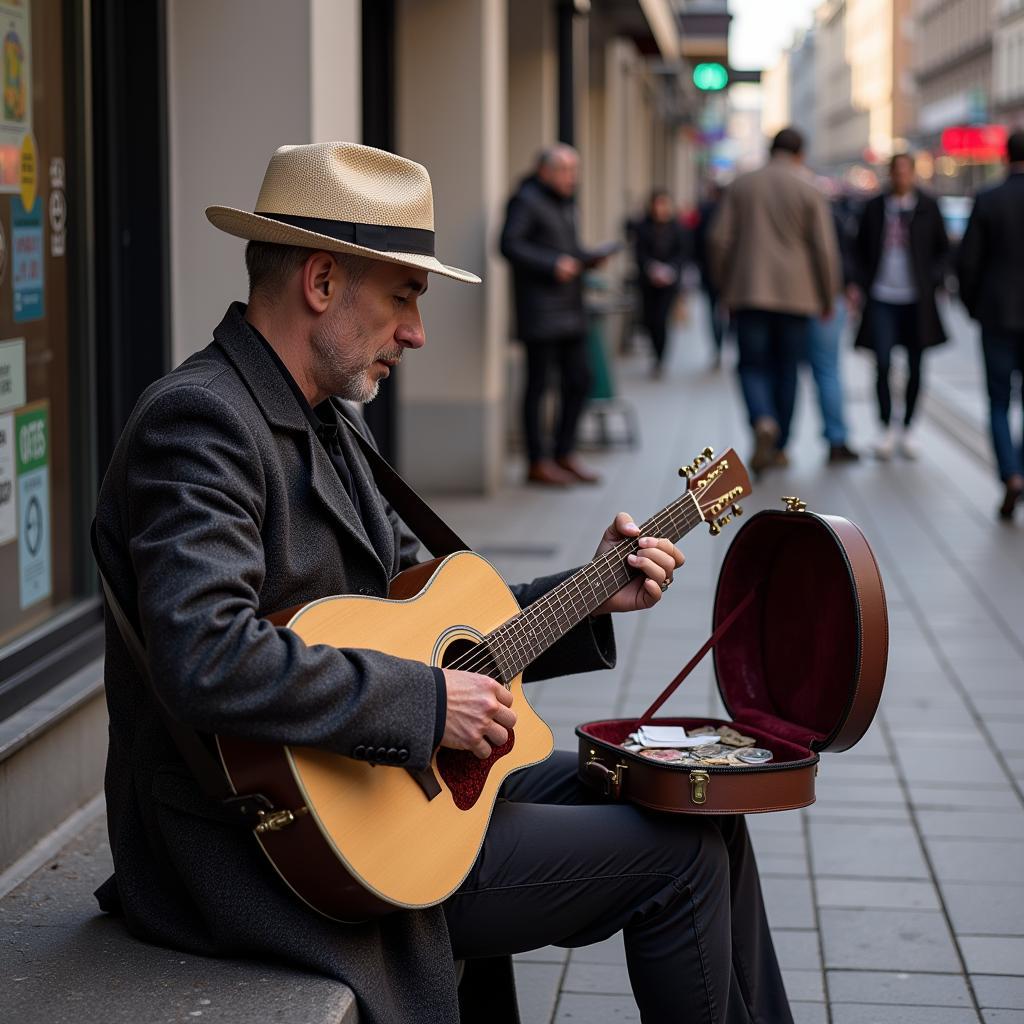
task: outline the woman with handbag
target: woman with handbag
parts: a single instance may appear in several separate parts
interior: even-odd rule
[[[668,321],[675,300],[679,293],[681,271],[690,254],[690,235],[678,220],[672,199],[667,191],[659,189],[652,192],[644,219],[636,226],[635,249],[641,293],[643,324],[649,335],[654,353],[653,376],[661,377],[667,345]]]

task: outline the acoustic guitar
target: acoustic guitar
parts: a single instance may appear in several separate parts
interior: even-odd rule
[[[302,900],[322,914],[342,922],[363,920],[396,910],[423,908],[439,903],[458,889],[478,855],[501,784],[510,773],[545,760],[554,747],[551,731],[531,707],[523,691],[522,670],[638,573],[625,560],[638,549],[636,540],[623,540],[523,610],[503,580],[485,558],[467,550],[412,567],[393,579],[387,599],[347,595],[322,598],[274,620],[295,632],[308,645],[371,649],[433,665],[482,673],[500,681],[513,692],[517,722],[506,743],[482,761],[469,752],[440,748],[425,771],[407,770],[397,763],[402,751],[376,751],[378,765],[317,749],[275,746],[227,736],[215,738],[221,761],[234,793],[262,793],[276,810],[265,812],[254,833],[278,874]],[[641,535],[678,539],[702,522],[716,535],[741,509],[737,502],[751,491],[748,473],[732,449],[717,459],[709,448],[679,472],[688,478],[686,492],[641,526]]]

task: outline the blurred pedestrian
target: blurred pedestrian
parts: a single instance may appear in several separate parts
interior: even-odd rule
[[[843,290],[839,290],[834,299],[832,317],[813,317],[808,331],[806,358],[812,372],[823,422],[823,434],[829,446],[828,464],[848,463],[859,460],[859,454],[849,447],[847,427],[844,412],[844,399],[841,370],[840,345],[847,318],[847,308]],[[838,243],[843,289],[854,282],[855,262],[853,251],[856,233],[856,216],[851,224],[849,204],[842,195],[832,201],[831,210]]]
[[[774,138],[767,166],[737,178],[725,193],[709,237],[712,276],[735,323],[739,353],[739,378],[756,442],[750,468],[757,474],[770,467],[789,463],[785,453],[795,401],[798,363],[805,353],[811,317],[832,315],[834,297],[839,287],[839,262],[835,232],[826,200],[810,181],[803,168],[803,136],[794,128],[784,128]]]
[[[709,182],[707,196],[698,206],[696,225],[694,231],[694,258],[700,275],[701,287],[706,296],[712,341],[714,347],[712,365],[716,369],[720,366],[723,344],[729,321],[728,312],[720,300],[719,292],[711,273],[708,249],[708,234],[722,196],[723,190],[717,182]]]
[[[560,486],[581,482],[599,483],[598,476],[575,456],[578,424],[592,384],[587,352],[582,277],[584,270],[601,262],[613,247],[587,252],[577,238],[575,198],[579,172],[579,156],[573,148],[559,143],[541,152],[534,172],[523,181],[509,201],[500,246],[513,269],[517,335],[526,347],[527,374],[523,400],[524,431],[529,463],[527,479],[536,483]],[[546,438],[540,419],[551,368],[557,369],[559,380],[559,410],[553,439]]]
[[[668,192],[659,188],[651,194],[645,216],[635,228],[635,253],[641,293],[643,322],[650,339],[654,354],[653,376],[662,376],[667,342],[668,321],[674,302],[679,295],[680,278],[683,266],[691,254],[691,236],[678,219],[673,201]]]
[[[970,315],[980,323],[990,406],[991,434],[1001,480],[1006,488],[999,514],[1005,520],[1012,519],[1014,508],[1024,492],[1024,427],[1018,444],[1014,445],[1008,417],[1016,374],[1019,398],[1024,395],[1024,329],[1024,130],[1010,134],[1007,144],[1008,176],[1002,184],[978,195],[957,258],[960,295]]]
[[[911,428],[921,387],[923,350],[947,340],[936,304],[936,292],[943,283],[949,248],[944,222],[935,199],[916,186],[913,156],[901,153],[891,157],[889,189],[868,201],[861,218],[856,245],[858,285],[850,290],[851,302],[864,306],[856,346],[874,350],[877,361],[876,389],[881,432],[874,449],[877,457],[888,460],[897,449],[908,459],[918,455]],[[892,350],[899,345],[906,349],[908,370],[901,431],[893,427],[890,376]]]

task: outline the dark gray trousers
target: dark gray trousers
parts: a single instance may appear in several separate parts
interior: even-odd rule
[[[789,1024],[792,1020],[765,915],[757,868],[743,817],[655,815],[630,804],[607,804],[576,780],[576,754],[559,751],[545,762],[510,777],[496,806],[483,848],[469,877],[444,906],[456,959],[469,959],[521,952],[549,945],[573,947],[596,943],[622,930],[631,985],[644,1024]]]

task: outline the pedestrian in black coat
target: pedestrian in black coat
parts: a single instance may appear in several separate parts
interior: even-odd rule
[[[560,486],[576,483],[596,483],[600,478],[576,458],[577,427],[591,389],[591,373],[586,346],[586,324],[582,276],[585,269],[598,265],[609,252],[585,250],[577,236],[575,196],[578,179],[579,156],[570,146],[558,145],[542,151],[535,172],[525,179],[510,199],[500,243],[501,251],[512,267],[516,318],[516,337],[526,345],[527,375],[523,398],[523,421],[528,460],[527,480],[536,483]],[[540,419],[551,368],[557,369],[559,380],[559,409],[554,438],[547,438]]]
[[[889,459],[897,447],[905,457],[914,458],[918,452],[910,431],[921,386],[922,351],[947,340],[937,307],[936,292],[943,283],[949,247],[943,220],[935,199],[915,186],[914,159],[906,153],[893,156],[890,165],[891,188],[868,202],[861,217],[856,246],[858,285],[850,294],[852,304],[863,304],[863,314],[855,345],[875,351],[877,362],[876,390],[881,433],[874,450],[878,458]],[[909,371],[900,433],[892,425],[892,400],[889,382],[892,350],[899,345],[906,349]]]
[[[679,295],[680,278],[684,264],[692,256],[692,239],[690,233],[679,222],[672,199],[667,191],[659,189],[652,193],[645,216],[635,228],[635,255],[639,276],[644,326],[649,335],[654,353],[654,376],[660,376],[663,368],[667,342],[668,320],[674,301]]]
[[[990,427],[1000,478],[1006,486],[999,516],[1009,521],[1024,490],[1024,435],[1014,445],[1008,420],[1015,373],[1024,376],[1024,130],[1009,136],[1007,146],[1008,176],[1002,184],[978,195],[956,259],[960,296],[970,315],[980,323],[990,406]],[[1017,383],[1018,393],[1024,393],[1024,387]]]

